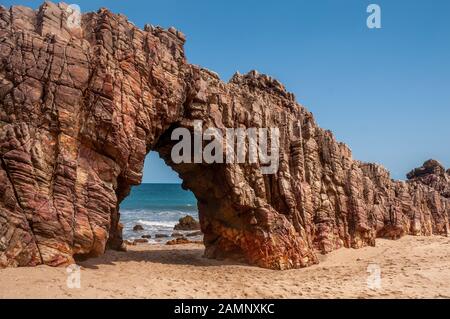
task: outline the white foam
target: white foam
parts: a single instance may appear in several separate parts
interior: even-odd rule
[[[138,220],[137,223],[148,226],[163,227],[172,228],[178,223],[175,221],[165,221],[167,222],[161,221],[152,221]]]

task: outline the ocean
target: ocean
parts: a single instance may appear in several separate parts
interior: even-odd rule
[[[180,184],[143,184],[133,187],[130,194],[120,205],[121,222],[124,226],[123,235],[125,239],[133,240],[139,238],[143,235],[151,235],[150,243],[159,243],[173,238],[159,238],[155,239],[155,234],[161,234],[169,236],[173,233],[173,228],[181,217],[189,215],[198,220],[197,200],[192,192],[183,190]],[[133,227],[138,224],[144,228],[144,231],[134,232]]]

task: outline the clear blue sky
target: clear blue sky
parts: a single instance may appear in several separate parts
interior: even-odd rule
[[[356,159],[380,163],[390,170],[394,178],[404,178],[404,174],[430,157],[440,160],[446,167],[450,166],[450,0],[387,0],[267,1],[256,0],[244,1],[193,1],[99,1],[76,1],[83,11],[92,11],[106,6],[114,12],[124,14],[139,27],[149,23],[166,27],[173,26],[187,34],[186,52],[189,61],[216,71],[227,81],[235,71],[246,72],[252,69],[275,76],[296,94],[298,101],[311,110],[320,126],[332,130],[337,138],[350,146]],[[178,178],[153,154],[146,161],[144,182],[176,182]],[[366,26],[366,8],[371,3],[380,4],[382,11],[382,30],[369,30]],[[3,5],[20,4],[37,7],[41,1],[2,1]]]

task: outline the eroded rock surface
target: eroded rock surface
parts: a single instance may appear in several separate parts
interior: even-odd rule
[[[46,2],[37,10],[17,6],[0,10],[0,266],[65,265],[77,257],[98,256],[108,247],[117,249],[123,246],[118,205],[129,193],[131,186],[140,184],[145,154],[154,149],[182,178],[184,187],[191,190],[197,198],[206,257],[243,257],[252,264],[275,269],[304,267],[318,262],[317,251],[328,252],[341,247],[361,247],[374,244],[377,236],[396,238],[406,234],[425,235],[449,233],[449,172],[433,160],[410,173],[406,182],[392,180],[384,167],[353,160],[349,147],[336,141],[332,133],[317,126],[312,115],[276,80],[253,71],[245,75],[236,74],[227,84],[212,72],[187,63],[183,48],[185,36],[173,28],[167,30],[147,25],[142,31],[121,15],[113,14],[105,9],[83,15],[80,27],[68,26],[66,5]],[[176,164],[172,162],[170,132],[179,127],[191,128],[194,119],[202,119],[205,127],[279,127],[281,134],[279,171],[272,175],[262,175],[260,164]]]

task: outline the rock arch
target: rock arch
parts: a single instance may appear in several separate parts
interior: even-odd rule
[[[147,25],[142,31],[121,15],[116,15],[105,9],[83,15],[80,27],[67,27],[66,5],[46,2],[37,10],[19,6],[0,10],[0,266],[62,265],[72,262],[75,255],[95,256],[103,253],[106,247],[119,249],[123,246],[118,205],[128,194],[132,185],[140,184],[145,155],[151,150],[157,151],[172,168],[179,173],[185,187],[193,191],[198,200],[202,229],[205,235],[206,257],[243,257],[251,264],[276,269],[298,268],[317,263],[316,251],[328,252],[341,247],[360,247],[374,244],[377,236],[397,237],[407,234],[424,235],[449,233],[449,175],[438,162],[427,162],[424,169],[412,172],[407,182],[392,181],[384,167],[352,160],[349,147],[336,141],[331,132],[320,129],[309,112],[276,80],[253,71],[245,75],[237,74],[226,84],[213,72],[187,63],[183,49],[186,36],[173,28],[167,30]],[[201,119],[206,127],[278,127],[281,133],[280,168],[276,174],[263,176],[257,164],[174,164],[170,158],[170,131],[176,127],[190,128],[194,119]]]

